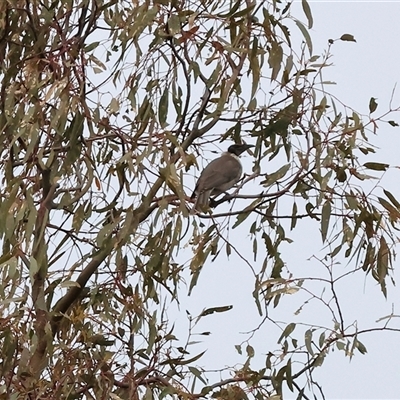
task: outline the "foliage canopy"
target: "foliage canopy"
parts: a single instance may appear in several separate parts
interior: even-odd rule
[[[285,387],[303,399],[315,388],[312,373],[335,346],[349,356],[366,351],[356,327],[346,325],[335,290],[335,262],[343,259],[378,282],[385,295],[391,271],[400,203],[389,190],[380,188],[374,179],[390,167],[376,161],[369,135],[377,131],[378,123],[398,124],[387,117],[392,110],[376,118],[377,100],[370,99],[370,115],[362,116],[330,95],[321,73],[328,67],[334,40],[329,41],[325,54],[315,56],[309,31],[314,21],[307,0],[302,1],[304,14],[294,18],[290,1],[227,1],[8,0],[0,3],[0,142],[2,190],[0,196],[1,274],[0,301],[0,397],[13,399],[170,398],[194,399],[213,396],[225,399],[280,398]],[[185,291],[193,292],[206,261],[228,257],[235,251],[254,274],[254,301],[264,325],[272,322],[280,327],[279,350],[254,349],[249,341],[235,350],[247,355],[244,363],[223,371],[223,379],[212,380],[201,365],[201,353],[193,351],[191,329],[183,347],[179,341],[166,311]],[[307,290],[308,279],[297,279],[286,262],[283,246],[291,242],[288,232],[296,230],[299,219],[306,219],[319,231],[324,248],[320,263],[330,274],[325,295],[319,298],[332,313],[332,327],[309,327],[299,338],[294,335],[301,330],[294,322],[280,324],[267,318],[267,307],[278,307],[283,296]],[[247,174],[234,191],[216,200],[217,207],[205,215],[189,216],[189,194],[198,171],[212,156],[208,152],[226,148],[232,141],[254,143],[254,158],[246,156]],[[246,260],[245,251],[230,244],[228,232],[233,228],[244,231],[243,247],[252,248],[254,260]],[[188,316],[192,327],[206,315],[230,311],[230,305],[205,309],[197,318]],[[262,369],[251,368],[256,350],[266,354]],[[347,32],[338,41],[356,41]]]

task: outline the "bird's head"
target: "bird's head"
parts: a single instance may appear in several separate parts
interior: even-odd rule
[[[233,144],[235,145],[231,145],[228,149],[228,153],[235,154],[233,155],[239,156],[245,151],[249,149],[250,148],[254,147],[253,145],[245,144]]]

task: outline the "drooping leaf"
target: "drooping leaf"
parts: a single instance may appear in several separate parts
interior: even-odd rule
[[[274,80],[276,79],[281,68],[283,54],[283,50],[281,45],[276,42],[272,42],[271,46],[271,50],[269,52],[268,62],[270,67],[272,70],[271,75],[271,79]]]
[[[376,98],[372,97],[371,98],[369,102],[369,112],[372,113],[375,111],[376,111],[377,107],[378,107],[378,103],[376,102]]]
[[[314,352],[312,346],[312,339],[313,333],[311,329],[308,329],[305,333],[305,345],[308,352],[312,357],[314,354]]]
[[[167,118],[168,114],[168,100],[169,96],[168,87],[165,87],[159,102],[158,113],[159,121],[162,127],[165,127],[166,125]]]
[[[305,14],[307,18],[308,22],[308,29],[311,29],[313,26],[313,19],[310,7],[307,0],[302,0],[302,7]]]
[[[391,193],[387,190],[384,189],[383,191],[384,193],[396,208],[400,210],[400,204],[398,200],[394,197],[392,193]]]
[[[313,50],[312,41],[309,33],[307,29],[300,21],[296,20],[296,24],[302,33],[306,43],[310,54],[312,54]]]
[[[322,240],[324,243],[326,239],[329,226],[329,222],[331,217],[331,204],[329,200],[326,200],[322,208],[321,225],[321,230]]]
[[[367,350],[363,343],[361,342],[357,339],[356,340],[356,347],[359,351],[363,355],[367,353]]]
[[[251,358],[254,357],[255,353],[255,352],[254,348],[250,345],[249,344],[246,346],[246,350],[247,356]]]

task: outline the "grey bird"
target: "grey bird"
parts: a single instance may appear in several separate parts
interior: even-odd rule
[[[225,192],[234,186],[240,179],[242,175],[242,166],[239,157],[243,152],[254,146],[246,144],[234,144],[229,147],[227,152],[225,152],[218,158],[210,162],[202,172],[198,180],[192,195],[191,194],[191,199],[197,198],[191,212],[193,215],[198,211],[202,211],[209,207],[209,202],[210,196],[217,196]]]

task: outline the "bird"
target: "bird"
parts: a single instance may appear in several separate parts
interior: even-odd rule
[[[210,196],[217,196],[225,192],[234,186],[240,179],[242,175],[242,166],[239,157],[243,152],[254,146],[247,144],[232,144],[219,158],[215,159],[208,164],[202,172],[197,182],[194,190],[191,196],[192,200],[196,198],[195,203],[191,211],[191,215],[208,208]]]

